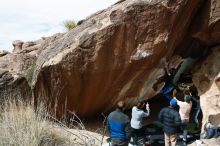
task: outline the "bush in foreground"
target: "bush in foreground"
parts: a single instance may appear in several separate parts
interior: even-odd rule
[[[92,146],[100,144],[100,141],[96,138],[90,133],[83,130],[75,129],[70,129],[60,122],[58,120],[55,122],[56,119],[52,117],[46,112],[45,107],[41,105],[36,109],[30,103],[19,100],[7,100],[1,105],[0,118],[0,145],[3,146],[60,146],[83,145]],[[52,122],[51,119],[55,119]]]

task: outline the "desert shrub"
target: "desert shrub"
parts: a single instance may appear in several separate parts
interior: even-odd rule
[[[41,115],[40,111],[35,112],[33,108],[30,104],[25,104],[20,100],[14,100],[10,101],[10,99],[3,103],[2,110],[1,108],[0,125],[1,130],[0,133],[0,145],[11,145],[22,146],[20,145],[27,146],[37,146],[41,141],[45,135],[46,133],[46,127],[50,126],[49,122],[45,119],[47,117]]]
[[[74,20],[66,20],[65,22],[64,20],[64,25],[65,27],[68,31],[74,28],[75,28],[76,24]]]
[[[24,68],[25,74],[25,78],[27,79],[28,83],[31,83],[32,81],[33,76],[36,66],[36,60],[38,59],[34,58],[28,62]]]
[[[36,107],[31,104],[31,102],[25,101],[19,98],[15,99],[13,98],[9,98],[4,100],[5,101],[1,104],[0,113],[0,145],[3,146],[71,146],[84,145],[89,146],[100,145],[100,140],[88,132],[84,130],[78,129],[70,129],[62,122],[53,117],[48,114],[44,104],[40,104]],[[83,123],[78,123],[81,124]]]

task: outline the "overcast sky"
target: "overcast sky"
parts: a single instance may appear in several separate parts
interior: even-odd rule
[[[43,36],[48,36],[58,32],[63,32],[66,30],[63,26],[63,22],[68,19],[73,19],[77,21],[80,20],[97,11],[108,7],[119,0],[0,0],[0,50],[5,50],[12,51],[13,47],[12,46],[12,40],[20,40],[24,41],[40,39]]]

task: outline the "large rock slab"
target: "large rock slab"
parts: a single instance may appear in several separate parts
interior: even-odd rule
[[[220,41],[220,5],[220,1],[214,0],[209,0],[211,1],[206,1],[206,3],[200,11],[198,17],[194,21],[191,29],[193,33],[192,36],[200,40],[204,44],[206,44],[206,48],[207,52],[194,69],[193,77],[193,81],[197,86],[201,96],[201,103],[203,114],[203,124],[209,121],[218,126],[220,122],[220,111],[219,104],[220,90],[219,86],[220,70],[220,60],[219,62],[220,54],[220,49],[219,45]],[[198,27],[196,29],[196,23]]]
[[[77,27],[60,37],[56,39],[40,53],[37,61],[37,65],[32,84],[33,85],[36,99],[43,96],[52,101],[58,100],[58,107],[60,112],[64,108],[73,111],[82,116],[91,116],[113,108],[116,102],[123,99],[127,100],[128,107],[134,105],[138,100],[151,98],[154,95],[159,92],[162,86],[155,87],[154,85],[160,77],[164,76],[164,67],[162,62],[170,63],[171,60],[175,60],[173,64],[179,64],[178,59],[172,59],[173,53],[175,49],[183,39],[186,34],[191,21],[202,3],[202,1],[198,0],[189,1],[183,0],[179,0],[175,1],[171,0],[122,0],[112,6],[89,17],[85,20],[80,21]]]
[[[199,70],[197,72],[193,74],[193,79],[200,92],[201,96],[201,106],[203,113],[203,124],[209,121],[210,122],[216,126],[220,126],[220,60],[219,62],[220,54],[220,48],[219,46],[212,49],[213,51],[202,64],[200,68],[196,68]]]
[[[205,3],[202,8],[199,12],[197,16],[192,24],[191,31],[194,34],[191,36],[205,43],[208,45],[215,45],[219,43],[220,42],[219,37],[220,39],[220,2],[217,0],[207,0],[209,1],[205,1]]]

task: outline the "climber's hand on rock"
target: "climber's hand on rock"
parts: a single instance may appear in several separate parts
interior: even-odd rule
[[[149,110],[149,103],[147,101],[146,106],[146,110]]]

